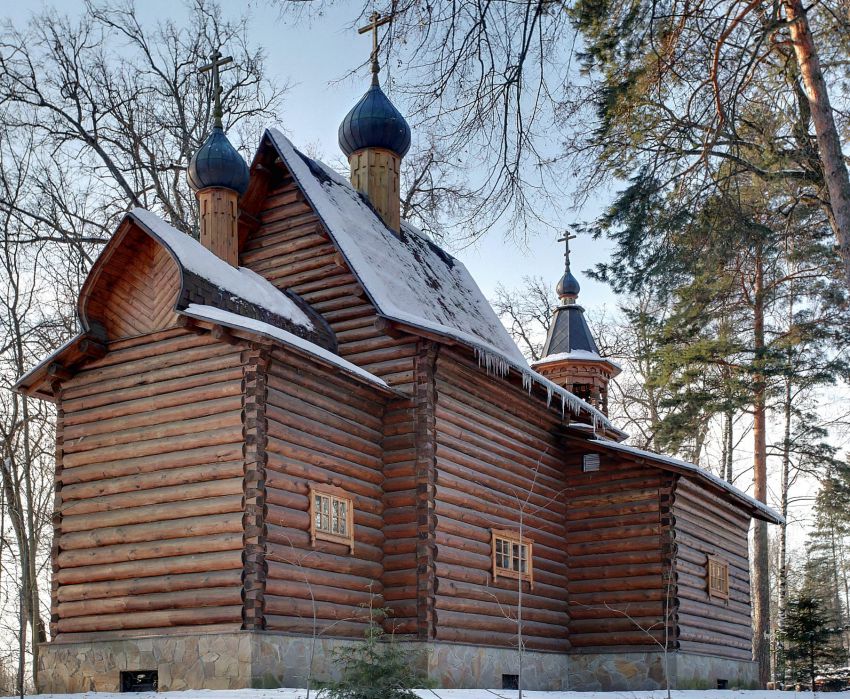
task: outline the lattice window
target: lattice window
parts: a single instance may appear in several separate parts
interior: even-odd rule
[[[708,588],[708,593],[711,598],[728,599],[729,595],[729,568],[728,563],[720,559],[709,556],[707,568]]]
[[[574,383],[571,392],[579,398],[589,402],[592,397],[592,384],[588,383]]]
[[[518,534],[508,531],[493,529],[492,534],[492,573],[495,581],[499,576],[527,580],[533,588],[533,555],[532,551],[533,543],[524,536],[521,543]]]
[[[354,513],[353,500],[345,490],[331,486],[310,485],[311,544],[315,546],[317,540],[325,540],[344,544],[349,546],[350,552],[354,553],[354,526],[353,517]]]

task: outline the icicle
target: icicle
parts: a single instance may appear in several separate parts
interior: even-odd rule
[[[551,385],[546,384],[547,396],[547,408],[551,406],[551,403],[553,395],[553,391]]]

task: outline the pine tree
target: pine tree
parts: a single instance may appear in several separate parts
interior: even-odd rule
[[[806,683],[813,689],[817,675],[841,662],[844,653],[837,642],[837,631],[832,624],[821,600],[804,591],[792,599],[788,605],[784,637],[787,648],[787,656],[793,680]]]

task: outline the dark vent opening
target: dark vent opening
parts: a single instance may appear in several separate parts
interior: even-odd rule
[[[729,680],[725,679],[717,679],[717,689],[719,690],[723,690],[728,689]]]
[[[146,692],[157,691],[158,687],[158,672],[155,670],[136,670],[132,671],[120,671],[120,692]]]
[[[597,453],[583,455],[582,466],[584,472],[595,472],[600,470],[600,455]]]
[[[516,674],[502,674],[502,690],[519,690],[519,676]]]

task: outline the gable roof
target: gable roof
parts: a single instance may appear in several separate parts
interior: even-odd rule
[[[748,495],[727,481],[704,469],[695,464],[673,457],[664,455],[604,439],[592,438],[587,443],[620,453],[637,461],[645,461],[662,469],[679,473],[683,475],[692,477],[703,485],[720,491],[729,499],[733,501],[753,517],[775,524],[782,524],[785,520],[781,515],[767,505]]]
[[[459,342],[471,348],[487,371],[506,376],[512,368],[521,375],[524,387],[531,391],[536,384],[545,391],[548,405],[557,396],[561,411],[588,415],[593,424],[622,439],[629,435],[615,428],[607,417],[591,405],[531,369],[523,355],[463,264],[440,248],[408,222],[402,222],[402,235],[397,235],[388,228],[374,210],[346,179],[324,164],[300,153],[278,129],[268,129],[264,136],[272,145],[321,220],[332,240],[359,281],[379,315],[393,321]]]
[[[180,276],[180,290],[177,294],[175,310],[182,315],[219,322],[187,310],[191,308],[214,308],[226,315],[226,324],[243,330],[275,339],[299,350],[308,352],[328,362],[327,355],[337,348],[334,334],[323,318],[294,293],[280,290],[263,277],[246,268],[235,268],[222,260],[189,235],[175,228],[147,210],[136,208],[126,215],[90,270],[81,290],[78,305],[78,314],[82,332],[76,335],[22,376],[14,386],[15,390],[47,398],[52,397],[42,384],[51,376],[51,367],[68,368],[96,356],[87,345],[93,344],[105,351],[101,343],[107,339],[97,319],[89,315],[88,302],[91,290],[97,286],[102,274],[124,242],[133,226],[152,238],[166,250],[177,265]],[[386,389],[384,382],[377,377],[338,362],[330,362],[349,373]]]
[[[394,234],[350,183],[327,166],[300,153],[280,131],[271,128],[266,133],[285,164],[324,224],[349,266],[360,281],[380,316],[446,336],[506,357],[516,364],[527,367],[525,359],[464,265],[432,242],[413,226],[405,222],[400,237]]]

